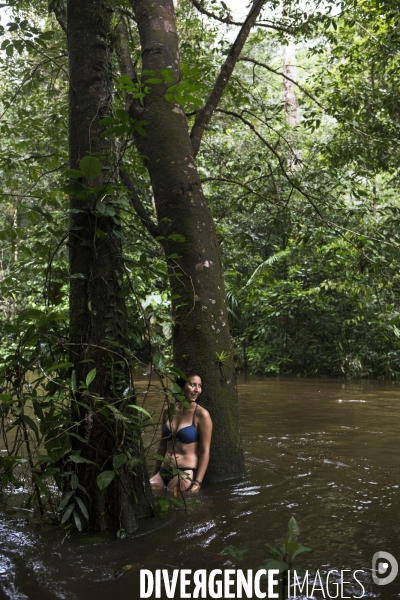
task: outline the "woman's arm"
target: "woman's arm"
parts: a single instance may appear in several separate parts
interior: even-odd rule
[[[209,413],[206,409],[202,408],[201,412],[198,416],[198,423],[197,427],[199,435],[198,460],[196,479],[202,482],[208,466],[210,454],[210,449],[212,433],[212,421]],[[195,481],[191,487],[191,491],[199,491],[201,485]]]

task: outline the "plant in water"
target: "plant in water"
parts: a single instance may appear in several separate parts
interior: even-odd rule
[[[302,575],[305,571],[297,566],[296,559],[299,554],[307,552],[309,553],[314,551],[298,542],[298,538],[300,533],[298,525],[293,515],[288,524],[288,537],[281,546],[277,547],[267,544],[266,545],[269,550],[269,557],[263,561],[259,568],[268,570],[271,569],[279,570],[280,578],[280,594],[282,599],[289,598],[289,574],[295,567],[297,575]]]
[[[219,554],[223,556],[231,556],[235,559],[239,561],[243,559],[244,555],[247,551],[247,548],[242,544],[241,544],[237,547],[230,545],[224,548]]]

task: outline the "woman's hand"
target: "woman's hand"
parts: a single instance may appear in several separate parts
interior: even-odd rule
[[[201,488],[201,484],[200,482],[195,480],[192,485],[190,489],[190,491],[195,493],[199,492],[200,488]]]

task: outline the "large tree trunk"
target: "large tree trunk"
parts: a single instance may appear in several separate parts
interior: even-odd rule
[[[110,195],[100,203],[100,190],[110,182],[112,145],[101,136],[102,129],[98,121],[112,110],[112,88],[110,44],[110,22],[111,12],[107,3],[99,0],[68,0],[68,22],[67,27],[70,83],[69,147],[71,168],[78,169],[80,160],[86,156],[97,156],[103,163],[102,173],[88,185],[98,187],[91,195],[71,199],[70,268],[70,328],[71,358],[73,362],[77,387],[85,380],[89,371],[96,367],[96,377],[87,390],[77,389],[73,403],[73,417],[78,423],[76,432],[86,443],[74,438],[74,450],[80,450],[80,456],[96,464],[78,463],[75,468],[79,483],[87,491],[80,496],[88,510],[89,518],[85,525],[91,528],[133,531],[137,526],[137,518],[153,513],[147,474],[141,454],[140,434],[127,426],[123,419],[114,418],[113,407],[125,413],[128,405],[134,402],[132,382],[127,358],[124,349],[126,345],[126,316],[124,302],[120,294],[123,276],[118,214]],[[102,491],[95,480],[102,471],[115,471],[115,475],[111,484]],[[128,461],[122,466],[123,459],[125,453]],[[119,455],[117,463],[113,462],[114,455]]]
[[[210,411],[214,425],[210,464],[206,476],[208,481],[218,481],[240,476],[244,473],[244,462],[238,423],[237,390],[227,312],[220,252],[214,224],[203,194],[184,112],[180,104],[165,100],[165,84],[155,84],[146,98],[144,110],[136,106],[131,109],[132,117],[147,120],[146,136],[138,141],[140,150],[147,158],[156,206],[160,233],[165,237],[165,246],[171,279],[174,326],[173,344],[175,364],[181,368],[191,367],[198,368],[204,379],[203,405]],[[178,40],[174,16],[173,0],[132,0],[142,46],[143,69],[158,73],[167,68],[178,82],[180,78]],[[173,237],[177,235],[183,236],[182,241]]]

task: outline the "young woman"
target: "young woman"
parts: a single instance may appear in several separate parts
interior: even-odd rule
[[[184,395],[190,406],[186,407],[180,402],[176,402],[176,409],[171,423],[166,407],[163,416],[162,436],[156,453],[163,456],[165,460],[156,462],[150,483],[153,488],[157,488],[167,486],[169,490],[174,490],[177,484],[182,491],[187,490],[198,492],[202,484],[203,478],[206,472],[209,460],[212,429],[212,421],[208,411],[197,403],[202,390],[202,378],[196,370],[190,369],[184,372],[189,381],[189,383],[182,378],[177,381],[183,390]],[[178,468],[182,473],[176,474]]]

